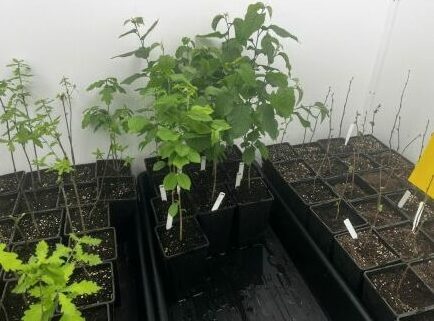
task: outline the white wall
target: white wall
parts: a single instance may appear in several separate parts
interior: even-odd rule
[[[96,102],[94,95],[86,92],[85,88],[94,80],[111,75],[122,78],[139,69],[138,61],[133,58],[125,60],[110,60],[110,56],[127,51],[135,46],[132,40],[126,39],[117,40],[117,36],[123,31],[122,22],[131,16],[143,16],[148,25],[157,18],[161,21],[149,40],[163,42],[167,51],[172,52],[183,35],[191,36],[209,31],[211,18],[220,12],[228,12],[232,16],[242,15],[250,1],[242,0],[173,1],[105,0],[83,0],[67,1],[45,0],[34,1],[14,0],[1,0],[0,5],[2,16],[0,20],[0,77],[7,77],[7,69],[2,69],[13,57],[25,59],[33,68],[35,79],[33,91],[37,97],[54,96],[58,90],[57,83],[63,75],[70,77],[78,86],[78,93],[75,102],[75,144],[80,162],[92,160],[91,152],[105,140],[103,135],[81,130],[79,125],[82,110]],[[355,77],[344,128],[353,120],[356,109],[362,110],[380,44],[389,6],[392,0],[274,0],[269,2],[274,8],[274,22],[288,29],[301,38],[301,44],[287,43],[288,52],[293,65],[294,74],[300,79],[304,87],[306,104],[323,100],[329,85],[334,89],[336,109],[342,106],[349,78]],[[427,112],[429,85],[422,86],[430,74],[427,70],[434,67],[424,50],[432,51],[433,47],[425,48],[429,27],[417,27],[409,25],[416,20],[416,24],[429,23],[428,16],[433,13],[433,4],[428,0],[403,1],[396,39],[390,52],[378,96],[393,108],[401,86],[401,79],[407,68],[416,63],[419,67],[414,69],[414,79],[407,100],[416,100],[411,107]],[[288,139],[292,142],[300,142],[303,132],[295,122],[290,128]],[[1,151],[0,174],[11,170],[5,153]],[[404,6],[410,6],[414,13],[409,17]],[[318,134],[324,136],[328,129],[324,128]],[[383,112],[387,121],[391,112]],[[406,37],[399,35],[405,30]],[[423,90],[424,98],[420,97]],[[338,120],[335,114],[336,125]]]

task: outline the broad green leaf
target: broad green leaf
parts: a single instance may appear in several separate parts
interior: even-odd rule
[[[250,113],[250,108],[245,105],[239,105],[234,107],[230,114],[228,114],[227,119],[228,122],[231,127],[228,132],[232,139],[235,139],[241,137],[246,134],[250,127],[252,123],[252,119]]]
[[[310,122],[303,117],[300,113],[296,112],[295,113],[303,127],[308,128],[310,127]]]
[[[287,87],[288,85],[288,77],[284,74],[280,72],[267,72],[265,76],[265,79],[271,86],[276,87]]]
[[[219,131],[225,131],[230,129],[231,127],[225,120],[221,119],[216,119],[212,121],[211,126],[214,130]]]
[[[186,112],[187,117],[194,120],[199,121],[207,122],[212,120],[212,118],[210,115],[213,111],[211,107],[207,106],[201,107],[203,106],[193,106],[190,110]]]
[[[134,116],[128,119],[128,128],[129,132],[134,133],[142,133],[145,128],[150,124],[149,120],[143,116],[142,116],[136,115],[138,116]]]
[[[220,21],[220,20],[224,18],[224,15],[220,14],[216,16],[215,16],[212,21],[211,25],[213,30],[216,30],[217,26]]]
[[[178,173],[177,176],[177,180],[178,184],[182,189],[186,190],[190,190],[191,185],[191,181],[189,177],[189,176],[184,173]]]
[[[170,206],[168,210],[168,214],[173,217],[175,217],[178,213],[179,206],[178,202],[173,202]]]
[[[274,31],[278,36],[286,38],[291,38],[296,41],[298,42],[298,38],[297,37],[286,30],[276,25],[270,25],[268,28]]]
[[[262,105],[258,107],[258,111],[260,112],[261,116],[261,122],[265,131],[273,140],[277,138],[279,133],[278,124],[278,123],[276,119],[273,108],[270,105],[266,104],[267,105]]]
[[[225,62],[231,62],[235,60],[241,56],[243,49],[242,45],[234,38],[232,38],[222,43],[222,57]]]
[[[263,159],[268,159],[269,154],[267,146],[259,140],[255,142],[255,146],[259,151]]]
[[[66,291],[71,293],[74,297],[80,295],[88,295],[98,293],[101,289],[101,287],[96,283],[92,281],[83,280],[78,282],[73,283],[66,288]]]
[[[179,144],[175,146],[175,150],[178,155],[182,157],[183,157],[187,156],[190,150],[190,149],[187,145],[181,144]]]
[[[74,304],[70,298],[68,298],[65,294],[61,293],[59,295],[59,302],[62,315],[60,319],[60,321],[84,321],[86,320],[82,317],[81,313]],[[31,321],[35,321],[40,319],[35,319]]]
[[[255,148],[252,146],[248,146],[244,151],[242,155],[243,162],[247,164],[247,165],[251,165],[255,159]]]
[[[175,141],[179,139],[180,135],[177,133],[169,129],[164,127],[160,127],[157,131],[157,137],[165,141]]]
[[[172,162],[175,167],[179,169],[182,169],[185,165],[189,164],[189,160],[188,157],[182,157],[178,155],[176,155],[173,160]]]
[[[158,162],[154,163],[153,167],[153,171],[158,171],[166,167],[166,162],[159,160],[161,161],[156,161]]]
[[[288,71],[288,74],[290,74],[292,68],[290,63],[289,58],[287,54],[283,52],[279,52],[277,55],[282,57],[284,59],[286,67]]]
[[[201,158],[198,152],[192,149],[190,149],[190,151],[188,155],[187,156],[190,162],[195,163],[199,163],[201,162]]]
[[[261,43],[261,45],[262,49],[267,57],[268,63],[271,64],[274,62],[274,58],[276,49],[273,43],[273,39],[268,33],[262,38]]]
[[[211,132],[211,145],[214,145],[220,141],[220,132],[216,130],[213,129]]]
[[[163,184],[164,186],[167,191],[170,191],[175,189],[177,185],[177,177],[175,173],[169,173],[164,177]]]
[[[252,67],[249,63],[245,63],[241,64],[238,70],[238,73],[245,84],[249,86],[254,87],[256,86],[256,80],[255,73]]]
[[[226,35],[221,33],[221,32],[216,31],[214,32],[202,35],[197,35],[197,37],[208,38],[224,38],[225,36]]]
[[[144,75],[140,73],[136,73],[128,77],[121,82],[123,84],[131,85],[132,83],[138,79],[142,78]]]
[[[294,89],[289,87],[284,88],[278,88],[277,92],[273,92],[270,96],[270,102],[273,107],[278,115],[282,117],[287,118],[293,113],[295,102],[295,98]]]
[[[22,321],[30,321],[43,320],[42,317],[43,306],[39,303],[35,303],[37,304],[31,304],[29,308],[29,309],[24,312],[24,316],[22,317]]]

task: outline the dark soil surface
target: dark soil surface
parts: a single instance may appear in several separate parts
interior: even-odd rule
[[[273,163],[275,162],[286,161],[292,160],[298,158],[297,154],[289,144],[290,143],[283,143],[281,144],[277,144],[269,145],[267,146],[269,153],[269,155],[268,160]]]
[[[130,176],[126,177],[109,177],[101,178],[100,185],[101,183],[102,193],[101,197],[106,200],[112,200],[131,199],[136,197],[136,187],[134,178]]]
[[[412,266],[418,276],[429,286],[431,290],[434,290],[434,259],[430,259],[422,262],[413,264]]]
[[[77,236],[81,237],[85,235],[93,238],[100,239],[101,241],[100,245],[96,246],[88,246],[84,245],[83,248],[87,253],[96,254],[100,257],[102,261],[107,261],[116,259],[117,255],[116,244],[116,234],[114,228],[105,228],[107,229],[96,230],[78,234]]]
[[[64,178],[66,183],[70,183],[72,177],[74,178],[76,183],[84,183],[96,181],[96,164],[94,163],[91,163],[87,164],[80,164],[75,166],[74,171],[72,174],[68,175]]]
[[[24,189],[27,190],[44,188],[49,187],[56,186],[58,177],[56,172],[49,171],[45,170],[41,170],[40,173],[40,177],[38,176],[38,172],[29,172],[25,174],[24,183]]]
[[[311,208],[330,230],[335,233],[346,231],[346,228],[344,222],[345,219],[349,219],[355,228],[364,224],[365,222],[348,206],[343,202],[340,203],[337,201],[332,204],[333,205],[329,205],[318,207]]]
[[[333,193],[329,187],[319,180],[314,181],[312,180],[310,181],[298,183],[293,185],[293,187],[301,198],[302,198],[304,202],[308,204],[312,204],[332,200],[338,197]]]
[[[157,228],[157,232],[159,236],[160,243],[165,255],[165,256],[169,257],[175,255],[189,252],[197,248],[197,247],[201,247],[207,244],[207,241],[204,234],[201,229],[197,221],[193,219],[183,220],[183,227],[182,240],[180,240],[180,227],[179,222],[175,222],[171,230],[166,230],[166,227],[162,225]]]
[[[65,186],[64,188],[68,205],[69,207],[74,206],[90,204],[96,200],[98,192],[97,188],[96,183],[84,184],[77,185],[77,189],[76,192],[72,185]],[[60,190],[59,195],[59,206],[65,206],[65,201],[63,193]],[[77,200],[77,193],[78,195],[79,203]]]
[[[225,161],[241,161],[242,157],[242,153],[238,147],[233,145],[226,149]]]
[[[203,188],[203,186],[209,187],[213,185],[214,179],[213,171],[212,166],[207,166],[204,171],[196,170],[192,171],[188,171],[187,176],[188,174],[190,178],[193,186],[193,191],[196,187],[199,188]],[[227,178],[224,167],[217,167],[216,180],[217,184],[221,184],[225,183]]]
[[[239,187],[234,190],[234,196],[237,201],[237,203],[242,204],[254,202],[258,202],[264,200],[271,199],[272,197],[267,187],[264,182],[260,179],[252,179],[250,183],[250,188],[247,181],[244,181]]]
[[[370,194],[366,193],[360,186],[358,186],[356,182],[352,183],[350,177],[348,182],[344,181],[331,184],[335,191],[339,196],[344,198],[347,199],[354,199],[361,198]]]
[[[290,183],[301,180],[314,177],[315,173],[301,160],[297,160],[293,161],[290,161],[279,163],[274,164],[276,171],[280,173],[280,174],[284,179],[287,183]]]
[[[381,192],[384,193],[394,192],[406,189],[407,185],[401,180],[390,172],[383,170],[381,173]],[[380,171],[372,171],[374,172],[361,173],[360,176],[368,183],[378,192],[380,189]]]
[[[395,169],[393,172],[396,176],[402,180],[407,181],[414,169],[413,167],[405,167],[407,168],[403,168]]]
[[[207,187],[207,188],[198,189],[191,194],[191,198],[194,206],[196,210],[196,214],[208,212],[211,210],[220,192],[224,192],[225,196],[219,208],[220,209],[229,207],[237,205],[236,204],[232,197],[228,189],[223,185],[217,185],[216,191],[214,196],[212,196],[212,189]]]
[[[11,292],[16,287],[16,282],[8,282],[4,291],[4,296],[3,305],[6,309],[8,318],[7,321],[21,321],[22,318],[29,305],[32,304],[29,298],[21,294],[16,294]],[[1,315],[3,316],[4,312],[2,310]],[[2,316],[1,320],[6,320]]]
[[[81,207],[81,212],[83,216],[84,223],[86,230],[104,228],[109,226],[109,213],[108,204],[100,202],[96,206],[92,205],[85,206]],[[77,233],[82,232],[83,228],[81,222],[80,211],[78,207],[70,207],[69,210],[69,215],[71,220],[72,226],[72,232]],[[66,221],[68,227],[65,233],[69,233],[71,230],[69,225],[69,221],[67,218]]]
[[[421,224],[421,229],[426,232],[431,239],[434,239],[434,218],[431,217],[431,219],[427,219],[425,222],[424,220],[422,226]]]
[[[394,151],[384,151],[379,153],[373,154],[371,155],[372,159],[382,166],[388,168],[393,168],[399,170],[402,168],[414,167],[414,165],[399,154]]]
[[[62,211],[58,210],[52,210],[50,211],[46,211],[34,213],[35,222],[38,228],[35,227],[32,217],[30,213],[25,214],[20,220],[18,225],[19,229],[17,229],[14,238],[14,242],[20,242],[18,241],[28,240],[43,239],[48,238],[55,237],[59,235],[61,226],[62,218]]]
[[[16,192],[19,188],[19,185],[25,173],[21,171],[16,173],[12,173],[0,176],[0,194],[12,192]]]
[[[415,215],[417,212],[420,202],[424,201],[423,197],[419,197],[418,195],[412,194],[408,199],[404,206],[401,209],[404,213],[409,219],[413,220]],[[434,218],[434,206],[432,202],[428,202],[425,204],[424,211],[422,217],[426,219],[429,218]],[[387,196],[391,201],[397,205],[401,199],[405,192],[401,192],[403,193],[389,195]]]
[[[71,282],[78,282],[83,280],[87,280],[96,282],[101,288],[99,292],[95,294],[77,297],[73,301],[76,305],[80,307],[89,305],[94,304],[103,303],[107,303],[113,300],[115,295],[113,285],[113,275],[112,266],[109,264],[103,264],[95,266],[89,266],[76,270],[71,278]]]
[[[161,223],[165,223],[167,221],[168,211],[169,208],[172,203],[169,197],[168,201],[162,201],[160,197],[156,197],[151,200],[155,213],[157,224]],[[192,204],[187,195],[187,194],[183,193],[182,197],[183,217],[184,218],[193,216],[194,212]],[[179,213],[175,216],[174,220],[179,220]]]
[[[337,159],[335,158],[325,157],[327,158],[324,158],[319,161],[311,162],[306,160],[308,163],[317,174],[323,177],[332,177],[341,175],[348,172],[348,168],[342,163]]]
[[[379,230],[378,232],[398,255],[404,260],[426,257],[434,253],[434,246],[432,242],[422,233],[418,233],[414,234],[412,231],[412,227],[410,223],[404,224]]]
[[[8,244],[11,239],[12,235],[14,231],[14,220],[10,219],[1,219],[0,222],[0,242]]]
[[[354,154],[350,154],[352,155],[343,155],[339,156],[340,160],[343,162],[349,167],[355,168],[356,173],[357,172],[362,171],[367,171],[372,170],[378,167],[378,165],[373,161],[364,155],[356,154],[356,158],[354,160]]]
[[[381,205],[381,211],[379,212],[378,202],[378,198],[376,197],[370,199],[358,202],[352,204],[361,216],[363,216],[370,224],[374,224],[375,219],[376,220],[375,225],[377,227],[383,226],[400,222],[404,220],[403,216],[397,210],[387,203],[384,198],[382,198]]]
[[[87,308],[80,311],[82,313],[82,317],[87,321],[110,321],[108,318],[108,313],[107,306],[105,305],[95,306],[97,307]],[[51,319],[54,321],[60,321],[60,316],[58,316]]]
[[[50,189],[31,191],[25,192],[24,198],[20,199],[18,204],[17,209],[15,214],[20,214],[25,212],[29,212],[29,210],[38,211],[48,210],[57,208],[58,200],[58,188],[54,188]]]
[[[399,258],[381,241],[377,235],[369,230],[358,231],[358,239],[353,239],[348,233],[340,235],[336,238],[338,242],[349,254],[361,269],[366,270],[377,267],[379,267],[392,262]]]
[[[13,214],[16,201],[17,197],[17,194],[9,194],[7,195],[0,195],[0,217],[3,217],[8,216]]]
[[[355,147],[353,148],[358,152],[369,153],[373,153],[385,150],[387,149],[387,147],[374,137],[370,135],[367,135],[363,136],[357,136],[350,138],[348,145]]]
[[[125,165],[124,161],[122,160],[98,160],[97,163],[97,176],[99,177],[106,176],[104,177],[113,176],[130,176],[131,174],[131,169],[129,165]]]
[[[354,147],[350,145],[345,145],[345,139],[343,138],[333,138],[329,140],[325,139],[319,140],[318,143],[326,152],[328,148],[328,153],[333,155],[338,154],[343,154],[352,153],[354,149]]]
[[[324,156],[325,152],[322,149],[319,144],[315,143],[308,143],[306,144],[301,144],[293,146],[292,145],[293,149],[298,156],[298,158],[300,158],[311,161],[312,162],[317,161],[321,161]]]
[[[398,314],[430,306],[434,304],[434,297],[431,291],[420,281],[412,270],[403,268],[391,268],[368,275],[374,286],[380,294],[395,311]]]

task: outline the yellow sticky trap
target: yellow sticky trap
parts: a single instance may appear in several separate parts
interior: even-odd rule
[[[414,185],[419,188],[422,192],[426,193],[432,198],[434,198],[434,179],[433,181],[434,173],[434,133],[431,137],[428,145],[425,149],[420,159],[416,165],[413,171],[408,180]]]

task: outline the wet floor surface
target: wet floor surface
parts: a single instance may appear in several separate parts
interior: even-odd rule
[[[324,321],[328,320],[304,281],[271,229],[267,234],[264,244],[238,250],[228,255],[211,258],[208,261],[209,275],[200,292],[186,299],[171,304],[169,308],[171,320],[176,321],[262,321]]]

